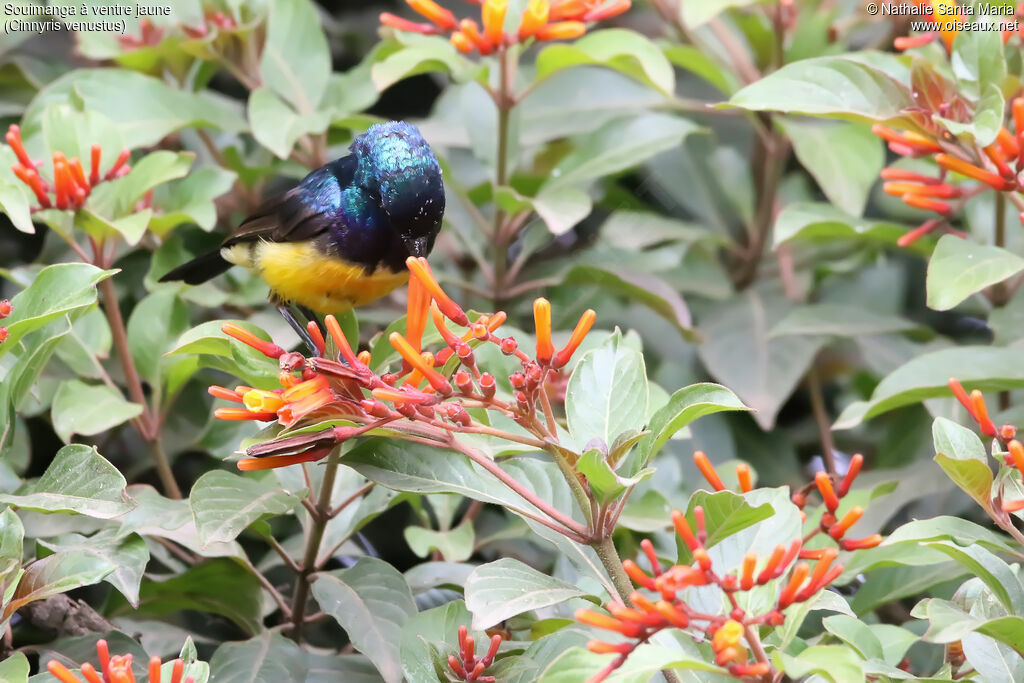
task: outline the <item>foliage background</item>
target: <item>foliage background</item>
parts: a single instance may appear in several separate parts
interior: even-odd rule
[[[444,161],[449,198],[445,229],[431,259],[444,284],[468,310],[506,310],[513,330],[531,330],[530,301],[542,293],[553,302],[555,330],[568,330],[587,307],[599,312],[589,349],[619,326],[649,380],[650,417],[677,388],[707,380],[723,384],[752,411],[706,415],[670,440],[650,464],[658,471],[631,494],[615,538],[623,557],[634,556],[642,536],[674,558],[668,515],[706,485],[691,461],[700,449],[726,473],[741,459],[755,468],[759,487],[802,486],[831,449],[840,473],[855,451],[867,456],[857,495],[867,509],[856,536],[903,529],[881,548],[848,558],[841,609],[870,626],[899,625],[909,647],[909,670],[949,679],[942,628],[960,614],[919,599],[945,600],[978,620],[1013,617],[1011,636],[959,632],[976,680],[1024,680],[1022,600],[992,598],[991,572],[1018,585],[1015,541],[993,531],[991,497],[1019,498],[1020,484],[1004,466],[993,481],[992,462],[946,383],[950,374],[989,392],[995,424],[1020,422],[1021,246],[1015,210],[996,191],[973,195],[951,222],[969,241],[930,235],[902,249],[895,243],[925,215],[882,192],[877,174],[894,159],[870,123],[911,124],[921,112],[922,73],[966,102],[957,140],[968,146],[992,141],[985,114],[1009,125],[1009,102],[1021,93],[1021,39],[962,34],[949,55],[941,39],[901,55],[889,47],[906,22],[870,18],[848,1],[641,3],[570,47],[528,50],[516,75],[517,91],[530,93],[509,113],[507,169],[495,172],[499,116],[477,78],[496,84],[496,60],[460,55],[443,39],[378,29],[381,10],[411,15],[400,3],[361,3],[339,8],[279,0],[218,6],[235,24],[219,30],[197,4],[181,3],[154,44],[129,45],[101,34],[0,37],[0,117],[20,125],[31,156],[46,159],[55,148],[86,159],[89,144],[101,142],[106,165],[126,146],[137,170],[143,155],[163,155],[136,184],[72,217],[55,211],[27,216],[30,196],[7,170],[15,156],[0,148],[0,298],[13,296],[43,272],[36,292],[68,291],[66,300],[23,301],[40,322],[1,350],[0,499],[16,507],[25,538],[17,559],[87,558],[67,568],[38,597],[70,591],[110,624],[141,639],[118,641],[131,651],[172,656],[187,635],[223,680],[264,644],[263,675],[309,668],[309,679],[414,676],[418,652],[396,642],[430,632],[435,658],[453,647],[455,623],[468,624],[469,576],[475,566],[510,556],[601,599],[601,588],[499,505],[478,506],[454,493],[419,494],[375,487],[335,529],[336,557],[325,566],[358,587],[379,579],[392,590],[366,609],[378,615],[394,602],[407,614],[375,643],[349,647],[344,618],[319,620],[307,634],[308,652],[279,636],[281,618],[249,566],[286,591],[293,576],[264,540],[271,535],[293,556],[303,547],[298,468],[230,483],[237,503],[266,492],[274,502],[221,535],[195,528],[193,507],[167,499],[152,458],[167,457],[183,493],[211,472],[235,473],[229,457],[257,431],[250,423],[215,421],[205,386],[235,377],[265,384],[268,371],[216,333],[220,319],[247,319],[279,341],[295,338],[265,303],[260,282],[241,271],[194,289],[155,281],[190,253],[210,248],[258,202],[346,149],[352,137],[378,118],[415,120]],[[860,637],[822,621],[824,606],[772,641],[777,665],[840,681],[873,671]],[[509,615],[508,680],[560,675],[554,655],[587,639],[568,620],[585,599],[572,599]],[[95,303],[98,271],[81,266],[42,267],[79,261],[60,233],[84,247],[93,239],[95,265],[119,270],[108,282],[126,321],[128,347],[145,386],[145,409],[130,392],[109,323]],[[4,647],[81,662],[84,635],[19,613]],[[402,292],[358,315],[363,346],[405,311]],[[981,538],[986,542],[983,561],[932,547]],[[367,480],[348,468],[336,500],[361,489]],[[708,661],[710,652],[680,638],[663,644]],[[968,475],[932,461],[945,445],[947,459],[968,461]],[[56,484],[44,477],[58,450],[66,460]],[[78,502],[31,502],[44,493],[66,493]],[[268,45],[298,70],[277,73]],[[140,508],[124,517],[124,483]],[[195,39],[179,29],[199,22],[210,32]],[[973,258],[985,261],[979,275],[961,278]],[[782,495],[773,519],[796,513]],[[96,490],[81,489],[84,471],[97,474]],[[153,214],[138,220],[151,186]],[[948,515],[928,528],[905,523]],[[344,570],[370,549],[377,558]],[[622,679],[644,680],[660,665]],[[470,603],[474,626],[488,622]],[[491,224],[512,228],[489,238]],[[685,672],[698,681],[722,675]]]

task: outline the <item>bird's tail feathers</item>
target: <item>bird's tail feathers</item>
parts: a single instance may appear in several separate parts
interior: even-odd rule
[[[227,271],[233,265],[223,258],[219,250],[196,257],[190,261],[175,268],[160,278],[160,282],[181,281],[191,285],[197,285],[205,282]]]

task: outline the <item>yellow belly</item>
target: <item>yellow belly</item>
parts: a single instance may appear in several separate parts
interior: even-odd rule
[[[222,256],[230,262],[247,268],[259,274],[275,295],[284,300],[305,306],[319,313],[341,313],[353,307],[358,307],[384,296],[407,281],[408,271],[394,272],[380,267],[371,274],[362,266],[324,255],[316,250],[310,242],[295,242],[287,243],[260,242],[252,244],[238,244],[222,250]]]

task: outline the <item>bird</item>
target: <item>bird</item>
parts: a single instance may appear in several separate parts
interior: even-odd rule
[[[441,228],[445,207],[445,196],[441,168],[436,155],[415,126],[402,120],[374,124],[351,143],[349,153],[309,173],[297,186],[263,204],[223,241],[220,248],[176,267],[160,278],[160,282],[181,281],[196,286],[225,272],[233,265],[243,266],[261,277],[270,288],[270,299],[297,333],[311,345],[305,329],[289,311],[293,304],[309,318],[311,313],[338,314],[381,298],[406,282],[409,275],[405,262],[409,256],[427,257]]]

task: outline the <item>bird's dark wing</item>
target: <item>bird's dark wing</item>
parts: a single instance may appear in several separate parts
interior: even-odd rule
[[[348,155],[311,173],[301,184],[281,196],[265,203],[242,223],[224,243],[225,247],[244,242],[260,240],[275,242],[290,242],[311,239],[329,229],[340,207],[331,205],[325,201],[325,196],[340,196],[340,192],[352,182],[358,164],[355,155]]]

